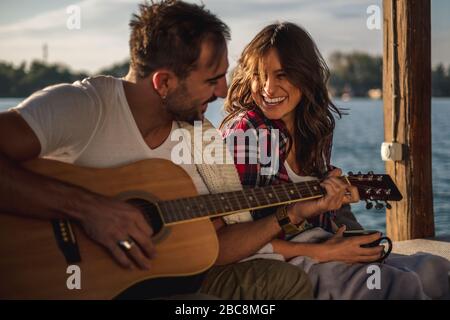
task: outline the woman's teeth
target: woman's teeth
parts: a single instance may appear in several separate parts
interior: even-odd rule
[[[287,97],[283,97],[273,98],[271,99],[265,96],[263,96],[263,98],[264,102],[268,105],[275,105],[279,104],[285,100],[286,98]]]

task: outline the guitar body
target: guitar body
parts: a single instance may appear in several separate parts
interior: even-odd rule
[[[68,264],[56,241],[51,223],[47,221],[15,216],[0,213],[0,299],[111,299],[132,285],[147,279],[193,275],[209,269],[216,260],[218,252],[218,242],[214,228],[209,219],[191,221],[164,227],[153,238],[156,248],[156,256],[149,271],[123,269],[116,263],[105,249],[87,237],[80,226],[75,223],[71,224],[76,238],[82,262],[76,264],[81,269],[81,289],[68,290],[67,282],[71,274],[67,272]],[[124,200],[141,199],[149,201],[156,200],[168,200],[196,195],[196,190],[188,174],[181,168],[166,160],[155,159],[145,160],[123,167],[107,169],[93,169],[83,168],[55,161],[39,159],[28,162],[23,165],[32,171],[83,187],[94,192]]]

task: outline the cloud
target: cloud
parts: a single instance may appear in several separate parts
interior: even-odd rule
[[[64,62],[73,68],[94,72],[110,64],[126,59],[128,55],[129,20],[132,14],[137,11],[139,0],[84,0],[73,3],[81,7],[81,30],[69,30],[65,27],[68,16],[66,7],[46,11],[22,20],[0,25],[0,46],[1,58],[15,63],[40,57],[42,45],[47,42],[49,49],[49,62]],[[366,10],[369,5],[382,5],[382,0],[226,0],[202,0],[207,9],[215,13],[231,27],[232,37],[229,47],[231,66],[235,63],[246,44],[266,25],[278,20],[287,20],[301,25],[310,32],[325,58],[334,50],[348,51],[359,50],[382,54],[382,30],[369,31],[366,26],[367,15]],[[443,48],[438,57],[448,58],[449,47],[439,43],[439,49]],[[189,2],[200,3],[200,0],[193,0]]]
[[[80,7],[81,19],[83,28],[100,30],[112,27],[117,26],[115,19],[122,16],[124,11],[131,14],[132,10],[135,6],[131,1],[121,0],[112,0],[108,1],[102,0],[85,0],[71,4]],[[40,32],[43,33],[57,31],[63,32],[66,28],[66,23],[72,12],[67,11],[69,6],[41,13],[28,19],[5,25],[0,25],[0,34],[19,35],[26,35],[30,33],[36,34]]]
[[[381,54],[382,50],[382,30],[369,31],[366,26],[367,15],[366,11],[369,4],[381,5],[381,1],[363,1],[359,0],[331,1],[320,0],[316,1],[303,0],[305,1],[289,1],[290,6],[282,6],[276,7],[277,2],[263,2],[272,8],[264,7],[266,14],[262,15],[251,10],[246,14],[235,15],[230,17],[222,16],[232,29],[232,35],[233,39],[230,46],[231,57],[236,60],[242,50],[243,46],[251,40],[262,27],[277,20],[285,20],[294,22],[304,27],[312,36],[325,57],[329,56],[335,50],[347,51],[358,50]],[[253,7],[262,1],[251,1]],[[220,6],[214,9],[218,12],[223,12]],[[233,1],[239,6],[237,1]]]
[[[18,63],[24,60],[28,61],[41,58],[41,51],[44,43],[49,45],[49,61],[66,63],[75,69],[87,70],[93,72],[109,64],[125,59],[128,54],[128,40],[129,34],[128,21],[136,7],[136,1],[116,0],[111,1],[99,0],[86,0],[73,3],[81,8],[81,30],[69,30],[66,25],[67,19],[71,16],[66,11],[67,7],[40,13],[27,19],[4,25],[0,25],[0,45],[1,59]]]

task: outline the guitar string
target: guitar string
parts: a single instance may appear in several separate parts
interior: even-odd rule
[[[270,198],[274,200],[282,198],[284,199],[276,202],[291,201],[300,200],[301,198],[320,195],[323,195],[322,188],[316,193],[312,193],[309,187],[294,188],[289,191],[295,192],[293,200],[292,197],[292,192],[290,193],[286,190],[295,185],[293,184],[281,184],[268,187],[259,187],[237,191],[228,192],[217,194],[209,194],[163,201],[158,201],[159,203],[163,203],[179,201],[190,201],[201,200],[205,203],[208,198],[216,197],[215,201],[219,200],[231,202],[237,201],[233,198],[235,198],[239,201],[244,201],[248,202],[253,201],[251,198],[253,197],[252,193],[260,198],[255,200],[257,202],[268,202],[264,204],[270,204],[271,202],[266,200]],[[378,189],[372,185],[364,185],[360,184],[359,188],[366,190],[373,188],[374,189]],[[259,201],[263,195],[266,201]],[[272,196],[267,196],[275,192],[275,198]],[[307,194],[303,195],[307,190]],[[216,198],[221,197],[221,200]],[[380,189],[385,189],[381,188],[377,188]]]
[[[190,201],[201,200],[206,203],[207,199],[215,196],[217,202],[217,197],[221,197],[220,200],[229,202],[230,204],[236,200],[232,198],[237,198],[237,201],[241,201],[250,202],[253,195],[260,199],[255,199],[256,202],[264,203],[264,205],[271,204],[272,202],[267,200],[269,197],[273,200],[280,200],[273,203],[300,200],[302,198],[309,196],[323,195],[323,189],[318,190],[319,192],[315,194],[311,192],[310,188],[301,186],[299,191],[292,189],[299,189],[299,187],[291,189],[291,194],[286,190],[295,185],[293,184],[282,184],[269,187],[262,187],[250,189],[245,189],[241,191],[228,192],[219,194],[210,194],[164,201],[159,201],[159,203],[181,201]],[[372,188],[376,189],[378,188],[370,185],[359,185],[359,187],[365,190]],[[262,200],[261,196],[265,197],[267,201],[257,201]],[[293,200],[292,198],[292,191],[296,193]],[[272,193],[275,193],[275,198],[272,196],[268,196]],[[306,190],[308,194],[302,195]],[[377,189],[383,189],[382,187]],[[270,193],[267,193],[268,189]]]
[[[233,205],[230,205],[231,210],[227,209],[227,205],[223,206],[223,201],[227,201],[229,205],[231,202],[230,196],[234,195],[238,199],[238,203],[245,202],[250,203],[248,200],[248,196],[243,193],[249,190],[241,190],[243,191],[228,192],[220,194],[214,194],[217,202],[217,197],[221,196],[223,197],[222,202],[220,205],[223,208],[213,208],[215,210],[208,210],[212,208],[207,208],[207,212],[206,212],[196,216],[201,217],[207,217],[208,215],[236,211]],[[211,194],[207,195],[202,195],[193,197],[183,198],[165,201],[160,201],[159,204],[163,203],[172,202],[174,209],[179,212],[163,212],[167,215],[169,214],[173,215],[177,214],[181,216],[181,219],[175,218],[176,221],[183,220],[183,216],[187,216],[189,214],[184,211],[178,211],[182,208],[177,208],[174,202],[188,201],[192,202],[203,197],[207,198],[211,198]],[[278,202],[283,202],[278,198],[273,198],[276,202],[271,202],[267,199],[270,198],[265,194],[265,190],[276,186],[271,186],[269,187],[264,187],[254,188],[253,191],[257,197],[263,196],[266,200],[264,205],[271,205],[276,206]],[[295,202],[300,200],[305,197],[300,194],[300,197],[295,197],[295,199],[286,199],[286,201],[291,201]],[[141,204],[137,207],[144,209],[149,209],[153,206],[145,204]],[[198,211],[205,210],[197,205],[192,205],[193,209]],[[311,193],[310,188],[304,186],[302,189],[303,193],[306,190]],[[253,207],[248,208],[239,206],[238,211],[243,210],[250,209]],[[278,185],[276,188],[281,189],[281,185]],[[275,193],[279,190],[273,190],[271,192]],[[308,196],[315,196],[312,194]],[[258,195],[255,193],[261,193]],[[319,195],[324,195],[320,193]],[[258,207],[259,205],[255,206]]]
[[[317,190],[319,192],[312,193],[310,189],[306,187],[301,188],[299,191],[293,190],[299,188],[292,188],[290,194],[287,189],[294,185],[282,185],[274,186],[274,188],[270,188],[262,187],[250,189],[245,189],[241,191],[236,191],[217,194],[209,194],[163,201],[159,201],[159,203],[163,203],[179,201],[191,201],[200,200],[204,202],[213,196],[218,200],[226,201],[230,203],[236,201],[235,197],[239,201],[254,202],[252,199],[255,194],[255,202],[267,202],[263,204],[271,204],[271,201],[267,201],[269,197],[272,200],[280,200],[273,202],[293,201],[312,196],[323,195],[323,189]],[[369,189],[379,189],[386,190],[369,185],[359,185],[360,189],[368,190]],[[262,199],[262,195],[267,200],[265,201],[257,201]],[[302,195],[306,190],[308,194]],[[275,197],[270,195],[275,192]],[[293,191],[297,194],[292,194]],[[219,197],[222,199],[217,199]]]
[[[177,217],[172,217],[176,221],[183,220],[184,216],[189,216],[185,211],[180,212],[173,202],[182,200],[185,201],[189,199],[188,201],[199,200],[204,197],[203,201],[206,206],[206,212],[195,215],[196,214],[191,214],[192,217],[206,217],[210,215],[243,210],[249,210],[253,207],[259,207],[261,202],[256,200],[255,198],[256,206],[246,206],[242,207],[240,203],[245,201],[250,205],[249,196],[243,193],[248,190],[242,190],[244,191],[222,193],[223,200],[228,201],[230,209],[226,204],[224,208],[221,204],[221,208],[217,208],[214,204],[214,208],[210,208],[209,204],[205,200],[212,195],[204,195],[193,197],[170,200],[169,201],[173,203],[176,213],[170,212],[163,212],[167,215],[169,214],[173,215],[176,214],[181,215],[181,220]],[[274,192],[281,191],[286,193],[288,199],[281,199],[281,197],[277,197],[272,200],[278,200],[275,202],[266,201],[263,205],[276,206],[280,202],[290,201],[297,202],[301,200],[305,196],[295,197],[292,199],[285,190],[273,190]],[[268,197],[264,192],[266,188],[255,188],[252,190],[256,197],[263,195],[267,201]],[[205,207],[200,205],[191,203],[192,209],[199,211],[205,211]],[[237,198],[238,204],[237,208],[231,203],[235,201],[223,196],[226,194],[231,196],[233,195]],[[153,206],[151,206],[144,204],[137,206],[143,209],[149,209]],[[286,184],[282,185],[270,186],[273,187],[277,187],[277,189],[286,189],[282,186],[287,186]],[[372,186],[359,186],[366,189],[375,188]],[[322,193],[315,194],[317,195],[312,194],[309,196],[314,196],[325,195]],[[303,190],[307,190],[308,188],[304,186]],[[258,191],[261,194],[257,195]],[[219,194],[215,194],[216,197]]]

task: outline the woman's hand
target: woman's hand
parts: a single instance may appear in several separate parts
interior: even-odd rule
[[[337,210],[341,208],[343,204],[346,204],[360,201],[359,194],[357,188],[346,183],[339,179],[342,175],[342,169],[336,168],[329,173],[327,178],[320,185],[326,190],[326,195],[323,197],[317,200],[317,204],[320,209],[324,212],[333,210]]]
[[[367,244],[376,241],[381,237],[381,233],[377,233],[365,236],[360,236],[347,238],[343,237],[343,233],[346,229],[344,225],[338,230],[334,236],[322,244],[313,257],[317,261],[322,262],[339,261],[351,264],[364,262],[366,263],[373,262],[379,259],[383,252],[384,248],[383,244],[372,248],[362,248],[361,245]]]
[[[321,199],[299,202],[297,202],[288,212],[291,219],[294,223],[300,223],[302,220],[313,217],[332,210],[337,210],[341,208],[343,204],[357,202],[360,200],[358,191],[356,187],[346,184],[339,177],[343,174],[340,169],[336,168],[328,174],[328,176],[320,185],[324,188],[326,192],[325,196],[320,198]]]

